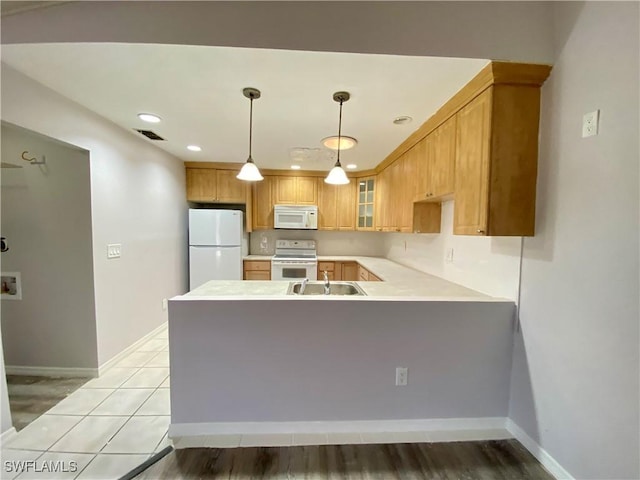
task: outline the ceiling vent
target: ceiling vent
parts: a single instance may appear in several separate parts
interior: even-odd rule
[[[151,140],[158,141],[164,141],[165,139],[161,137],[151,130],[135,129],[138,132]]]

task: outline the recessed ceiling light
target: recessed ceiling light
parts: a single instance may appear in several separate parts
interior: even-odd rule
[[[356,169],[357,167],[357,165],[355,164],[347,164],[346,167],[348,169]]]
[[[398,125],[402,125],[410,123],[412,121],[412,117],[408,116],[398,116],[400,117],[396,117],[393,121],[394,124]]]
[[[357,140],[355,138],[347,136],[340,136],[340,150],[345,150],[353,148],[357,144]],[[326,147],[333,150],[338,150],[338,136],[331,136],[323,139],[322,144]]]
[[[292,165],[291,164],[291,169],[297,170],[301,169],[301,166],[299,165],[294,165],[296,164]]]
[[[158,116],[153,114],[147,113],[140,113],[139,112],[138,117],[142,120],[149,123],[159,123],[162,119]]]
[[[196,152],[199,152],[203,149],[199,146],[195,145],[188,145],[187,148],[188,150]]]

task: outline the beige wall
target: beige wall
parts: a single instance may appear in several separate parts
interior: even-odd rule
[[[2,124],[2,162],[19,164],[23,168],[6,168],[2,170],[1,236],[6,236],[10,249],[2,254],[2,272],[20,272],[22,283],[22,300],[2,299],[2,326],[5,359],[8,366],[88,369],[88,374],[98,367],[94,294],[91,210],[90,169],[88,152],[61,143],[18,127]],[[46,165],[30,165],[21,159],[23,150],[38,158],[46,156]]]
[[[537,236],[525,239],[520,312],[521,329],[515,345],[510,418],[577,479],[639,479],[639,283],[638,233],[639,205],[638,173],[639,91],[639,3],[571,2],[555,5],[556,45],[557,61],[542,93],[542,124],[538,189]],[[582,114],[600,109],[600,135],[581,139]]]
[[[2,64],[2,119],[87,150],[90,156],[93,263],[99,366],[103,364],[166,320],[166,311],[162,311],[162,300],[187,291],[187,211],[184,167],[181,161],[86,109]],[[122,256],[118,259],[107,259],[107,244],[122,243]]]

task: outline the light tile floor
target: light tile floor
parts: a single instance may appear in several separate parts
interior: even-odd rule
[[[0,479],[40,479],[45,480],[68,479],[98,480],[119,478],[168,445],[167,431],[170,419],[168,334],[165,325],[164,329],[101,376],[90,381],[34,421],[2,445]],[[20,462],[36,461],[29,471],[15,472]]]

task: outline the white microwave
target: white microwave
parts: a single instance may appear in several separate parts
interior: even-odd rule
[[[317,206],[275,205],[274,210],[274,229],[317,229],[318,211]]]

